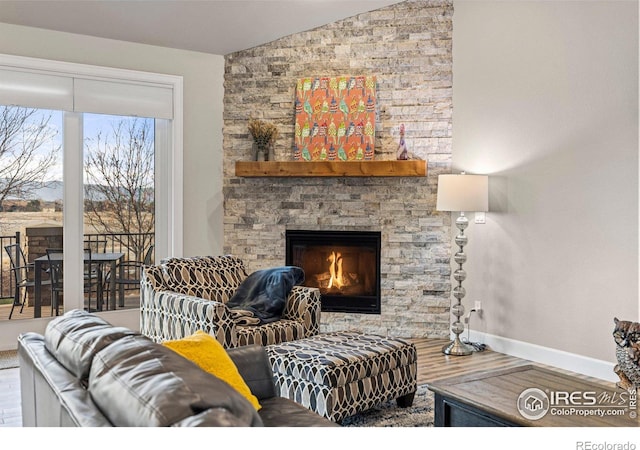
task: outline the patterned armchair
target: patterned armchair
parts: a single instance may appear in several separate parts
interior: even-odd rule
[[[180,258],[170,258],[162,261],[159,265],[143,266],[142,270],[140,291],[141,305],[141,332],[156,342],[183,338],[200,329],[214,336],[226,349],[251,344],[268,345],[295,340],[318,334],[320,317],[320,293],[318,289],[300,286],[294,286],[289,296],[281,320],[259,325],[241,325],[235,322],[226,304],[244,279],[248,276],[243,262],[233,255]]]

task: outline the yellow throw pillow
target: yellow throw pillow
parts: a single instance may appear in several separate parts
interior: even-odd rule
[[[227,383],[241,394],[258,410],[262,408],[257,399],[252,393],[240,374],[234,363],[227,353],[223,346],[213,337],[203,331],[197,331],[196,333],[183,339],[163,342],[162,344],[198,365],[202,369]]]

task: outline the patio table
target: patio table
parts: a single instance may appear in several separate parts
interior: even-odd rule
[[[41,312],[42,263],[48,264],[48,257],[45,255],[35,259],[34,262],[35,275],[34,280],[34,318],[41,318]],[[118,262],[122,260],[125,254],[120,252],[107,252],[103,253],[91,253],[91,263],[96,265],[101,269],[104,264],[110,264],[111,272],[115,273]],[[109,288],[111,293],[110,298],[111,305],[107,305],[107,309],[116,309],[116,284],[111,280]],[[62,254],[50,254],[51,260],[62,260]],[[120,272],[123,271],[122,265],[120,265]],[[124,273],[120,273],[119,276],[122,277]],[[86,258],[84,262],[90,262]],[[123,297],[119,299],[123,302]],[[120,293],[121,297],[124,294]]]

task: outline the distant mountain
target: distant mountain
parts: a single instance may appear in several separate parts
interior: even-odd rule
[[[27,198],[29,200],[33,199],[37,199],[48,202],[59,201],[63,200],[63,181],[54,181],[46,183],[44,187],[35,191],[32,195]]]
[[[50,182],[46,182],[43,187],[36,189],[30,194],[23,196],[17,197],[13,196],[9,196],[8,199],[15,200],[39,200],[47,202],[63,201],[63,181],[52,181]]]
[[[44,186],[34,190],[31,194],[21,197],[9,197],[9,199],[16,200],[40,200],[46,202],[63,201],[63,195],[64,185],[62,181],[52,181],[44,184]],[[105,198],[103,194],[96,190],[95,185],[84,185],[84,189],[94,190],[94,199],[101,200]],[[153,196],[153,189],[144,192],[151,192],[151,196]]]

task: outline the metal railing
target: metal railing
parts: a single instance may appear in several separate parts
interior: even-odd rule
[[[16,232],[15,235],[0,236],[0,299],[14,299],[15,289],[14,287],[15,283],[14,277],[11,271],[11,264],[9,256],[3,247],[14,244],[20,244],[21,237],[20,232]]]
[[[109,252],[121,252],[125,254],[124,261],[142,261],[147,250],[154,242],[154,233],[89,233],[84,235],[85,245],[99,243],[104,246],[104,251]],[[0,299],[5,299],[14,298],[15,290],[15,281],[11,269],[11,265],[9,257],[3,247],[14,243],[21,244],[21,233],[16,231],[15,235],[0,236]],[[28,253],[27,249],[23,247],[26,255]],[[155,259],[153,254],[151,261]]]
[[[84,235],[85,245],[93,245],[104,246],[105,252],[120,252],[125,253],[124,261],[142,261],[147,250],[150,246],[154,244],[154,233],[88,233]],[[155,259],[152,256],[152,261]]]

